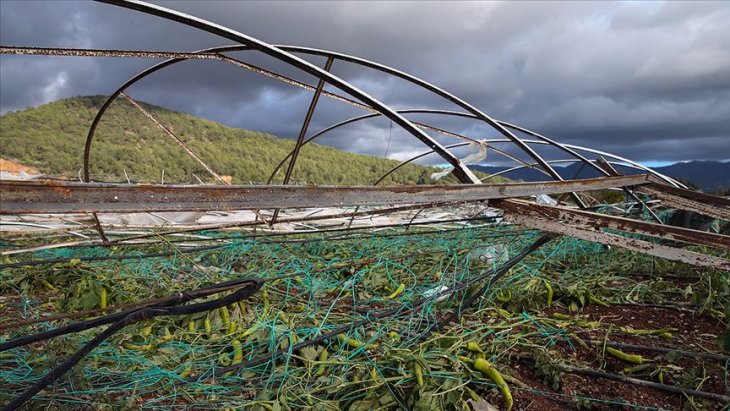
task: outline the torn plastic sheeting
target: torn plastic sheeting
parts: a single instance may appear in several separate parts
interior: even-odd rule
[[[476,151],[459,160],[466,165],[473,164],[477,163],[486,159],[487,154],[487,150],[488,144],[483,141],[471,142],[467,147],[469,151]],[[440,172],[431,174],[431,180],[437,181],[444,177],[453,171],[455,167],[451,166]]]

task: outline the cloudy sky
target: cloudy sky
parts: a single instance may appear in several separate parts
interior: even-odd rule
[[[513,122],[563,142],[597,148],[651,164],[697,159],[730,160],[730,6],[722,2],[615,2],[440,3],[436,2],[182,2],[159,3],[228,27],[273,44],[291,44],[333,50],[369,59],[413,74],[460,97],[496,119]],[[140,100],[211,119],[232,126],[267,131],[283,137],[296,137],[312,93],[220,62],[184,62],[152,76],[130,89],[129,94]],[[3,45],[187,51],[232,43],[227,40],[159,18],[109,5],[85,2],[0,1],[0,41]],[[79,58],[4,55],[0,57],[0,109],[3,113],[67,97],[109,93],[134,74],[160,60],[147,59]],[[320,141],[346,150],[401,159],[425,151],[422,144],[382,118],[346,127]],[[342,62],[336,62],[331,71],[396,109],[431,108],[462,111],[458,107],[408,83]],[[450,129],[473,138],[497,138],[499,133],[475,121],[416,115],[408,118]],[[312,133],[363,111],[328,99],[322,99],[309,129]],[[231,55],[314,84],[314,78],[249,51]],[[444,145],[457,141],[446,137],[438,137]],[[301,56],[322,66],[323,59]],[[558,158],[558,154],[546,152],[547,157]]]

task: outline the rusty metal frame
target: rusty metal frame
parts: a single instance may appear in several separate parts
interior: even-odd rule
[[[192,59],[203,59],[224,61],[290,84],[313,91],[316,87],[245,62],[220,54],[224,52],[251,50],[246,46],[222,46],[191,52],[85,49],[0,46],[0,54],[67,56],[143,57],[152,58],[171,57],[171,59],[151,67],[141,72],[126,82],[110,96],[102,106],[93,123],[89,134],[93,136],[95,128],[103,113],[114,100],[122,91],[143,78],[172,64]],[[628,166],[655,175],[667,183],[677,187],[684,187],[681,183],[673,179],[625,158],[609,153],[575,145],[559,143],[528,129],[507,122],[496,120],[504,127],[541,139],[537,141],[523,140],[526,144],[548,144],[553,145],[573,155],[572,151],[583,151],[599,155],[611,157]],[[400,114],[407,111],[423,113],[432,113],[459,116],[468,118],[479,119],[472,114],[442,110],[418,109],[420,110],[399,110]],[[323,90],[322,94],[330,98],[350,104],[365,110],[373,111],[372,108],[346,97]],[[394,69],[370,61],[368,67],[387,72]],[[436,128],[425,124],[414,122],[414,124],[436,130]],[[302,49],[294,46],[277,46],[283,49]],[[89,180],[88,171],[88,164],[84,170],[85,180]],[[372,118],[381,114],[372,114],[365,118]],[[92,138],[88,136],[87,145]],[[347,56],[351,59],[357,59],[352,56]],[[88,147],[85,151],[88,158]],[[512,141],[508,139],[504,142]]]
[[[721,206],[717,204],[708,204],[705,202],[695,200],[700,197],[688,198],[668,192],[669,187],[664,186],[657,184],[651,184],[645,187],[642,187],[636,191],[650,196],[659,200],[668,206],[682,210],[690,211],[710,217],[726,221],[730,221],[730,208]],[[717,197],[719,200],[723,197]]]
[[[690,244],[699,244],[730,251],[730,236],[695,230],[686,228],[663,225],[621,217],[602,214],[584,210],[580,210],[559,206],[552,206],[511,199],[496,202],[496,206],[503,209],[507,213],[517,213],[523,215],[533,216],[553,221],[558,221],[577,226],[587,226],[598,229],[607,229],[657,237],[664,240],[679,241]]]
[[[522,197],[544,194],[555,194],[648,184],[647,175],[626,176],[530,183],[516,183],[489,185],[428,185],[380,187],[376,186],[295,186],[289,185],[209,186],[141,185],[91,183],[71,183],[52,181],[0,181],[0,214],[77,213],[109,213],[132,212],[226,210],[389,205],[410,204],[427,204],[457,201],[461,202]]]
[[[450,94],[425,81],[383,65],[372,62],[367,62],[364,66],[394,75],[412,82],[450,100],[457,99],[459,106],[476,111],[471,116],[485,121],[521,148],[537,161],[543,167],[547,173],[557,180],[563,180],[549,165],[541,156],[535,152],[519,138],[502,127],[500,122],[493,120],[477,110],[474,107]],[[136,81],[155,71],[164,67],[182,60],[182,58],[165,62],[151,68],[132,79],[122,87],[127,87]],[[345,61],[355,62],[356,57],[320,50],[315,51],[319,53],[326,53],[328,60],[336,56],[340,59],[346,57]],[[290,46],[280,46],[284,50],[291,50],[305,53],[312,49]],[[565,147],[560,147],[565,151],[586,161],[581,155]],[[560,144],[535,133],[532,134],[551,144],[558,145]],[[222,47],[218,50],[225,51],[232,51],[237,50],[232,47]],[[575,198],[579,205],[584,205],[581,199],[575,196]],[[242,47],[237,51],[249,50],[249,47]],[[359,60],[359,65],[367,60]],[[290,83],[294,80],[288,79]],[[279,78],[284,76],[277,75]]]
[[[334,215],[282,218],[286,221],[318,220],[418,210],[405,226],[407,230],[425,208],[489,201],[503,210],[508,221],[551,233],[560,234],[698,266],[730,271],[730,236],[664,225],[652,210],[635,194],[634,190],[658,199],[662,204],[730,221],[730,199],[693,192],[674,180],[621,157],[588,148],[561,143],[527,129],[494,119],[458,97],[417,77],[378,63],[340,53],[297,46],[276,46],[219,25],[179,12],[137,0],[96,0],[163,18],[238,42],[241,46],[218,47],[190,53],[111,50],[70,50],[71,55],[111,55],[127,57],[169,57],[173,58],[145,70],[126,82],[105,102],[96,116],[88,133],[84,151],[84,183],[49,181],[0,181],[0,214],[69,213],[92,213],[97,230],[105,245],[129,240],[163,235],[168,233],[144,234],[108,242],[96,213],[172,211],[254,210],[258,218],[254,221],[218,224],[214,228],[273,225],[281,208],[387,206],[391,208],[352,212],[340,210]],[[293,150],[279,163],[269,179],[269,183],[289,159],[282,185],[242,186],[222,186],[128,185],[91,183],[89,168],[90,147],[99,122],[109,106],[119,96],[125,98],[176,142],[218,181],[228,184],[167,127],[126,94],[126,88],[150,74],[170,65],[189,59],[208,59],[227,62],[314,92]],[[398,164],[370,186],[288,186],[301,148],[318,137],[345,125],[380,116],[386,117],[432,149]],[[488,148],[522,165],[502,173],[526,167],[535,168],[555,180],[549,182],[482,185],[480,179],[449,150],[469,143],[460,143],[444,146],[424,130],[478,143],[511,142],[536,162],[531,164],[495,147]],[[441,110],[396,110],[329,72],[335,60],[377,70],[416,85],[462,108],[464,113]],[[378,186],[384,179],[403,166],[432,153],[438,154],[451,165],[460,185]],[[661,224],[589,212],[578,192],[621,188],[644,206]],[[421,113],[463,117],[485,122],[505,139],[477,140],[432,125],[411,121],[404,114]],[[374,113],[340,122],[305,138],[321,94]],[[221,54],[222,52],[256,50],[318,79],[317,87]],[[579,171],[588,165],[603,176],[595,179],[565,180],[551,165],[564,162],[582,162]],[[570,194],[580,209],[538,204],[514,198],[542,195]],[[610,157],[634,168],[644,170],[647,174],[618,176],[611,163],[600,157],[594,160],[587,158],[584,152]],[[0,47],[0,53],[57,55],[62,49]],[[547,161],[532,145],[548,145],[568,154],[573,158]],[[501,276],[512,265],[551,239],[553,234],[545,235],[501,268]],[[293,54],[326,57],[323,69]],[[707,254],[681,247],[677,242],[719,249]],[[14,404],[20,404],[44,387],[37,384],[15,400]],[[269,222],[257,213],[258,209],[275,209]],[[323,90],[326,84],[330,84],[353,98]],[[513,132],[526,133],[537,140],[523,139]],[[651,237],[655,242],[636,238],[630,235]],[[471,306],[474,296],[463,305]]]
[[[284,177],[283,184],[287,185],[289,182],[294,169],[295,164],[301,148],[310,123],[312,118],[325,83],[324,79],[320,79],[314,93],[301,128],[294,148],[290,157],[290,160]],[[333,57],[328,57],[324,67],[325,72],[330,72],[332,66],[334,61]],[[279,208],[275,209],[270,222],[270,225],[276,224],[275,223],[279,213]]]
[[[214,186],[126,186],[95,184],[28,184],[0,183],[3,202],[0,214],[36,212],[46,206],[45,212],[122,212],[275,208],[274,222],[279,209],[318,206],[405,204],[432,205],[436,203],[495,200],[506,210],[508,219],[522,219],[527,226],[560,233],[575,232],[576,237],[621,246],[616,234],[599,231],[606,229],[656,236],[664,240],[689,242],[730,250],[728,237],[565,208],[537,205],[508,199],[514,197],[541,194],[571,193],[580,208],[586,207],[577,192],[619,187],[640,201],[629,187],[638,186],[640,192],[661,200],[664,204],[727,219],[730,214],[729,201],[687,191],[679,182],[622,157],[583,147],[561,143],[527,129],[494,119],[463,100],[426,81],[388,66],[345,54],[305,47],[272,45],[228,28],[166,8],[135,0],[98,0],[106,3],[161,17],[235,41],[242,45],[217,47],[190,53],[171,52],[0,47],[0,53],[86,56],[101,55],[128,57],[168,57],[172,59],[148,68],[123,84],[102,106],[90,128],[84,151],[84,180],[90,183],[89,158],[91,143],[99,121],[110,104],[130,86],[148,75],[172,64],[190,59],[209,59],[227,62],[315,92],[293,150],[277,167],[270,180],[288,159],[289,163],[283,186],[230,187]],[[423,130],[428,129],[450,136],[471,141],[476,140],[428,124],[409,121],[404,114],[419,113],[464,117],[484,122],[506,138],[478,142],[511,142],[535,161],[532,165],[494,147],[490,149],[523,165],[512,169],[528,167],[537,169],[557,181],[550,183],[525,183],[521,185],[389,187],[307,187],[288,186],[301,146],[341,126],[370,118],[384,116],[427,145],[431,150],[399,164],[375,182],[376,186],[386,177],[402,166],[431,153],[438,154],[454,167],[454,173],[461,183],[480,184],[479,180],[449,149],[468,144],[461,143],[443,146]],[[467,112],[439,110],[395,110],[329,72],[335,59],[385,73],[420,87],[462,108]],[[620,163],[650,173],[638,184],[633,176],[575,180],[564,180],[550,165],[562,162],[581,162],[607,177],[611,172],[585,156],[584,152],[612,158]],[[339,122],[305,139],[320,94],[374,113]],[[317,87],[227,56],[223,52],[253,50],[268,55],[318,79]],[[707,266],[726,267],[725,260],[677,249],[628,238],[629,248]],[[550,145],[570,155],[571,159],[546,161],[531,145]],[[323,70],[294,53],[327,58],[327,62]],[[330,84],[353,98],[323,90],[325,84]],[[537,140],[522,139],[514,131],[529,135]],[[100,222],[95,218],[100,236],[106,242]]]
[[[454,167],[454,173],[461,182],[468,183],[479,183],[478,179],[461,161],[432,138],[394,110],[353,85],[305,60],[298,57],[283,49],[226,27],[180,12],[153,4],[131,0],[97,0],[100,2],[134,10],[147,14],[156,16],[198,29],[236,42],[274,58],[328,83],[374,109],[398,125],[438,153],[450,164]]]
[[[252,50],[247,46],[223,46],[203,50],[192,53],[164,52],[124,51],[106,51],[107,55],[136,56],[176,56],[173,59],[160,63],[145,70],[126,82],[109,97],[100,110],[91,126],[85,149],[84,160],[84,171],[85,179],[89,181],[88,168],[88,161],[90,145],[95,130],[101,117],[111,102],[127,88],[148,75],[172,64],[194,58],[214,59],[224,61],[309,90],[316,90],[316,87],[310,85],[282,75],[218,53],[233,51],[241,51]],[[540,142],[554,146],[579,159],[602,174],[607,175],[601,168],[597,167],[575,150],[587,151],[584,147],[562,144],[530,130],[501,121],[495,120],[501,126],[528,134],[539,139]],[[422,80],[398,71],[390,67],[380,64],[337,53],[317,49],[316,53],[323,53],[330,59],[336,56],[349,62],[358,64],[397,76],[423,87],[424,83],[436,87]],[[473,114],[435,110],[408,110],[413,112],[455,115],[480,120],[479,116]],[[29,54],[35,51],[39,54],[48,55],[70,53],[69,49],[45,49],[35,50],[27,48],[22,50],[22,54]],[[372,108],[342,96],[333,93],[323,92],[327,96],[351,104],[363,109],[372,110]],[[654,174],[671,184],[678,186],[677,182],[629,160],[621,158],[622,161],[630,162],[632,166]],[[106,55],[104,50],[89,50],[85,52],[77,49],[75,55]],[[292,46],[278,46],[285,50],[304,52],[315,50]],[[378,113],[342,123],[348,124],[352,122],[383,115]],[[425,124],[414,122],[414,124],[442,132],[447,132]],[[18,48],[5,47],[6,51],[13,51],[21,54]],[[514,137],[528,145],[532,142]],[[617,159],[619,157],[606,153],[604,153]],[[543,165],[539,160],[535,165]],[[514,138],[507,139],[514,143]],[[402,114],[408,111],[397,111]],[[549,176],[550,172],[544,171]]]
[[[666,185],[652,177],[648,176],[649,180],[652,182],[651,187],[662,192],[698,202],[708,205],[725,209],[730,211],[730,198],[717,196],[687,189],[686,188],[674,187]]]
[[[697,266],[730,271],[730,261],[724,258],[638,239],[601,231],[601,226],[607,226],[606,220],[580,219],[562,210],[554,211],[552,206],[533,204],[525,205],[513,200],[504,200],[499,202],[499,206],[505,209],[505,220],[524,226],[606,245],[618,247],[669,260],[681,262]],[[622,225],[623,229],[632,229],[632,231],[639,231],[638,226]],[[633,223],[640,223],[633,220],[627,220]],[[668,226],[656,226],[664,229]],[[721,239],[723,245],[727,239]],[[604,224],[597,224],[597,222],[604,222]],[[671,239],[677,238],[670,235]],[[556,214],[559,218],[555,219]]]
[[[224,61],[290,84],[314,91],[316,87],[248,63],[220,54],[224,52],[251,50],[246,46],[224,46],[211,48],[193,52],[145,51],[57,48],[0,46],[0,54],[67,56],[143,57],[171,57],[173,58],[144,70],[126,82],[113,93],[108,98],[100,109],[92,124],[87,141],[87,146],[93,137],[94,131],[101,117],[108,107],[124,90],[143,78],[172,64],[192,59],[206,59]],[[586,151],[610,156],[619,159],[632,167],[654,174],[670,184],[681,187],[680,183],[656,172],[624,158],[578,146],[562,144],[563,147],[573,150]],[[498,121],[502,126],[543,139],[537,142],[524,140],[527,144],[560,144],[525,128],[501,121]],[[420,109],[422,110],[401,110],[400,113],[411,112],[445,114],[477,119],[477,117],[471,114],[438,110]],[[341,101],[372,112],[372,108],[346,97],[329,92],[322,91],[328,97]],[[455,134],[424,124],[413,122],[415,124],[454,136]],[[85,150],[85,179],[88,180],[88,146]],[[381,114],[373,114],[343,122],[348,124],[357,120],[379,116]],[[385,66],[378,64],[376,68]],[[279,46],[285,48],[290,46]]]

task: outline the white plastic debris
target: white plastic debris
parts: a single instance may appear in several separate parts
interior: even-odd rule
[[[44,174],[30,174],[23,170],[16,172],[2,170],[0,173],[0,180],[4,180],[25,181],[32,180],[40,178],[44,176]]]
[[[487,218],[491,218],[496,224],[502,223],[503,219],[503,214],[502,210],[494,208],[488,207],[486,209],[482,210],[482,215]]]
[[[487,153],[487,145],[486,141],[476,141],[468,144],[468,150],[473,152],[460,160],[465,165],[478,163],[486,159]],[[447,167],[442,171],[431,175],[431,180],[437,181],[444,177],[453,171],[454,167]]]
[[[423,292],[423,296],[427,299],[435,296],[440,294],[449,289],[450,288],[444,285],[441,285],[427,290]],[[451,296],[451,293],[447,293],[440,296],[436,299],[436,302],[440,302],[445,300]]]
[[[558,204],[556,200],[545,194],[539,194],[541,195],[534,196],[534,197],[538,203],[543,204],[554,206]]]
[[[474,248],[470,253],[470,258],[474,259],[478,259],[482,262],[491,263],[493,267],[501,264],[509,260],[509,247],[505,244],[496,244],[487,246]]]

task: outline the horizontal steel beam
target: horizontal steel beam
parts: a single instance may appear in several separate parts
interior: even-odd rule
[[[640,187],[636,191],[650,196],[655,199],[660,200],[666,206],[672,208],[689,211],[714,218],[723,220],[730,221],[730,209],[714,205],[707,204],[687,198],[668,193],[657,189],[653,185]]]
[[[693,212],[714,218],[730,221],[730,208],[726,207],[730,201],[724,198],[666,185],[663,181],[650,177],[651,184],[639,187],[636,191],[650,196],[655,199],[660,200],[664,205],[669,207]],[[597,164],[611,176],[615,176],[622,175],[611,164],[602,157],[597,158]]]
[[[686,232],[676,227],[664,226],[651,223],[630,220],[633,224],[615,221],[613,217],[588,212],[510,200],[499,201],[497,206],[505,210],[504,218],[508,221],[528,227],[569,236],[584,240],[627,249],[645,254],[699,266],[708,267],[723,270],[730,270],[730,260],[723,258],[641,240],[601,231],[601,228],[609,228],[643,234],[656,235],[660,229],[668,230],[661,237],[667,239],[677,239],[685,236]],[[727,236],[721,236],[719,240],[722,248],[727,248]],[[589,217],[583,214],[596,214]],[[647,229],[647,224],[654,227]],[[693,232],[697,230],[687,230]]]
[[[98,57],[137,58],[150,58],[161,59],[165,58],[200,59],[220,59],[220,54],[216,52],[185,52],[163,51],[137,50],[92,49],[70,48],[36,47],[0,46],[0,54],[19,55],[71,56],[72,57]]]
[[[67,213],[91,212],[104,213],[148,212],[153,211],[193,211],[325,207],[411,204],[427,204],[436,202],[473,201],[586,191],[638,185],[647,183],[646,175],[628,176],[532,183],[517,183],[486,185],[425,185],[380,187],[370,186],[283,186],[279,185],[225,186],[126,185],[121,184],[77,183],[50,181],[0,181],[0,214]]]
[[[552,206],[516,200],[500,201],[494,205],[508,212],[536,216],[555,221],[561,221],[568,224],[586,226],[598,229],[610,229],[637,234],[652,236],[671,241],[679,241],[691,244],[705,245],[730,251],[730,236],[691,229],[642,221],[616,216],[607,215],[583,210],[579,210],[556,206]]]
[[[652,183],[648,185],[653,189],[665,193],[702,203],[708,205],[723,208],[721,209],[730,210],[730,198],[727,198],[695,191],[667,185],[659,179],[650,175],[646,178]]]

